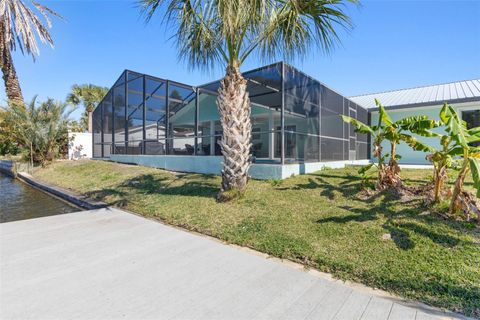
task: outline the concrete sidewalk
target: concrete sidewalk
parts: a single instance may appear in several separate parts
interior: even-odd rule
[[[115,209],[99,209],[55,216],[0,224],[0,319],[116,319],[120,318],[135,319],[403,319],[436,319],[453,317],[432,309],[416,306],[407,306],[392,298],[378,296],[368,290],[343,284],[291,266],[233,246],[226,245],[209,238],[193,234]]]

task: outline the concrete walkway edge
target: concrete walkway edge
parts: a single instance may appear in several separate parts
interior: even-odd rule
[[[34,187],[44,192],[48,193],[57,197],[74,205],[84,209],[91,210],[107,207],[108,205],[106,203],[92,199],[91,199],[84,195],[56,186],[47,183],[39,180],[35,178],[29,174],[25,172],[17,172],[17,179]]]

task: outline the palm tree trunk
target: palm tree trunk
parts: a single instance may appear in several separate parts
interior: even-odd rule
[[[93,132],[93,126],[92,113],[94,112],[88,111],[88,132],[91,133]]]
[[[24,101],[21,89],[12,58],[11,54],[10,49],[4,38],[3,34],[4,27],[2,22],[0,25],[0,67],[3,74],[3,78],[6,90],[7,97],[9,102],[19,105],[23,105]]]
[[[218,91],[217,104],[219,110],[221,123],[223,129],[222,140],[219,142],[224,160],[223,164],[221,189],[220,196],[230,190],[236,190],[242,193],[245,191],[248,179],[248,171],[251,164],[250,160],[251,144],[251,122],[250,115],[251,113],[250,102],[247,90],[247,81],[243,78],[238,66],[228,66],[226,70],[226,76],[221,82],[220,87]]]

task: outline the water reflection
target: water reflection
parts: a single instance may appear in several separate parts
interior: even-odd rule
[[[71,206],[66,203],[25,184],[15,180],[8,176],[0,173],[0,223],[41,217],[78,211],[81,210]]]

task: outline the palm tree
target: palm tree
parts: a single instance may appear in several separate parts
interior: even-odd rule
[[[96,105],[101,101],[108,91],[108,88],[104,87],[97,86],[92,84],[86,84],[80,85],[74,84],[71,89],[71,93],[67,97],[67,103],[72,105],[77,106],[81,103],[85,107],[85,112],[88,118],[88,132],[92,133],[92,113]]]
[[[240,71],[240,67],[250,55],[255,54],[264,59],[273,59],[281,56],[287,58],[304,55],[314,45],[327,53],[339,39],[335,27],[351,27],[350,20],[342,9],[346,2],[358,4],[357,0],[197,0],[139,0],[142,11],[148,22],[159,8],[164,7],[166,21],[171,29],[177,31],[175,36],[180,58],[188,61],[192,67],[209,68],[219,62],[226,66],[226,72],[218,91],[217,104],[223,129],[223,135],[220,144],[224,159],[220,197],[231,190],[230,195],[241,194],[245,191],[248,179],[248,170],[250,166],[251,135],[250,104],[246,81]]]
[[[8,100],[13,103],[23,105],[24,101],[17,74],[16,73],[11,53],[16,50],[18,46],[23,54],[31,55],[34,59],[39,53],[37,38],[43,43],[49,43],[53,48],[53,40],[47,29],[51,28],[50,15],[61,17],[56,13],[47,7],[43,6],[32,0],[30,6],[21,0],[0,0],[0,67],[2,71]],[[45,24],[35,13],[33,8],[36,8],[40,14],[45,20]]]
[[[43,166],[49,161],[51,161],[59,155],[62,148],[68,141],[67,130],[70,115],[72,110],[68,110],[66,103],[57,102],[50,99],[41,103],[37,103],[35,96],[30,103],[25,105],[11,104],[2,110],[6,115],[6,121],[11,124],[12,128],[9,136],[29,154],[30,161],[32,166],[34,162],[38,162]]]

